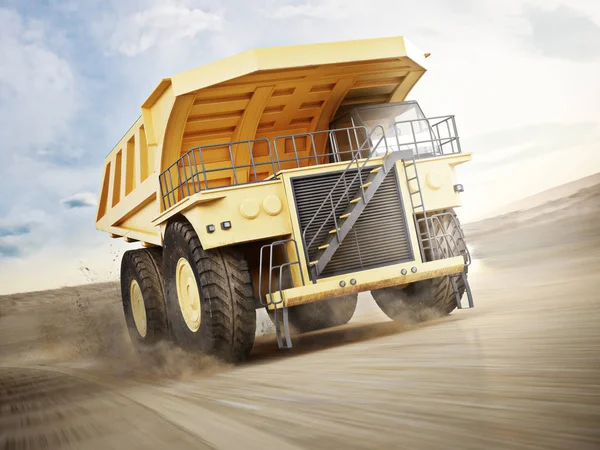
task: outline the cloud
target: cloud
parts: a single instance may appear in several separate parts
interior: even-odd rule
[[[222,14],[209,12],[202,9],[189,6],[188,2],[172,0],[167,2],[157,2],[151,7],[143,11],[137,12],[122,20],[112,38],[117,51],[125,56],[136,56],[156,46],[194,37],[199,33],[206,30],[219,31],[222,26]]]
[[[12,258],[20,256],[21,252],[17,246],[0,241],[0,259],[5,258]]]
[[[531,27],[530,43],[545,56],[579,62],[596,60],[600,58],[600,26],[593,21],[591,17],[569,7],[562,5],[553,10],[530,7],[525,11],[525,16]]]
[[[0,238],[10,236],[19,236],[24,235],[30,233],[31,230],[29,225],[17,225],[15,226],[0,226]]]
[[[2,59],[0,66],[0,140],[0,160],[6,158],[8,152],[21,152],[25,151],[35,153],[57,143],[70,132],[70,125],[81,105],[75,73],[68,62],[48,46],[47,31],[39,22],[24,19],[14,10],[0,8],[0,52]]]
[[[309,1],[296,4],[279,6],[265,11],[266,16],[275,19],[288,19],[300,17],[319,19],[340,20],[349,17],[353,17],[360,13],[361,5],[365,5],[362,1],[350,6],[346,0],[325,0],[323,1]]]
[[[0,259],[14,258],[22,255],[22,249],[19,244],[24,241],[31,232],[31,227],[27,224],[18,224],[16,225],[0,225]]]
[[[93,207],[97,205],[97,198],[95,194],[88,192],[80,192],[82,193],[77,193],[69,197],[61,199],[60,201],[66,208],[71,209],[90,207]]]

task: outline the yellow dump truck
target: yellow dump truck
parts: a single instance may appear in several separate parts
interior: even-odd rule
[[[466,274],[470,258],[454,208],[460,206],[461,184],[456,180],[455,166],[471,159],[470,153],[462,153],[454,116],[427,117],[415,101],[406,101],[407,94],[425,72],[425,55],[403,37],[255,49],[162,80],[141,106],[141,116],[106,158],[96,220],[97,228],[128,242],[140,242],[143,247],[125,252],[121,266],[122,301],[132,341],[142,349],[163,339],[231,361],[245,360],[254,344],[257,308],[266,308],[275,326],[279,347],[291,347],[291,331],[299,333],[344,324],[353,316],[359,292],[370,291],[380,308],[393,319],[428,306],[446,314],[460,306],[466,291],[470,308],[473,304]]]

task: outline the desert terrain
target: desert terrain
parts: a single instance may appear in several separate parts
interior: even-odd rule
[[[474,260],[469,272],[476,307],[418,323],[392,323],[378,310],[369,294],[362,295],[354,318],[347,326],[294,337],[291,351],[279,351],[262,313],[259,334],[249,362],[235,367],[164,346],[143,358],[132,349],[124,325],[117,283],[98,284],[0,297],[0,448],[13,450],[69,448],[84,449],[335,449],[600,449],[600,184],[589,183],[580,189],[562,189],[564,195],[465,227]]]

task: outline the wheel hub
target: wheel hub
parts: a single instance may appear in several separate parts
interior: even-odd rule
[[[176,285],[179,305],[182,315],[187,326],[192,332],[196,332],[200,328],[201,318],[201,310],[200,295],[192,267],[188,261],[183,257],[178,260],[176,271]]]
[[[147,333],[147,321],[145,305],[141,289],[137,281],[135,279],[131,281],[130,288],[130,297],[132,313],[135,325],[137,330],[141,337],[145,337]]]

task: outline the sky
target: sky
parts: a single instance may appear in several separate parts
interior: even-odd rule
[[[0,290],[1,294],[118,278],[120,252],[129,246],[95,230],[95,207],[100,184],[103,159],[140,114],[140,105],[162,78],[251,48],[403,35],[424,52],[430,52],[427,72],[410,94],[429,116],[455,114],[463,151],[473,152],[473,161],[458,168],[465,191],[460,215],[463,221],[473,221],[521,198],[600,171],[600,2],[593,0],[369,0],[232,0],[219,2],[199,0],[0,0]]]

